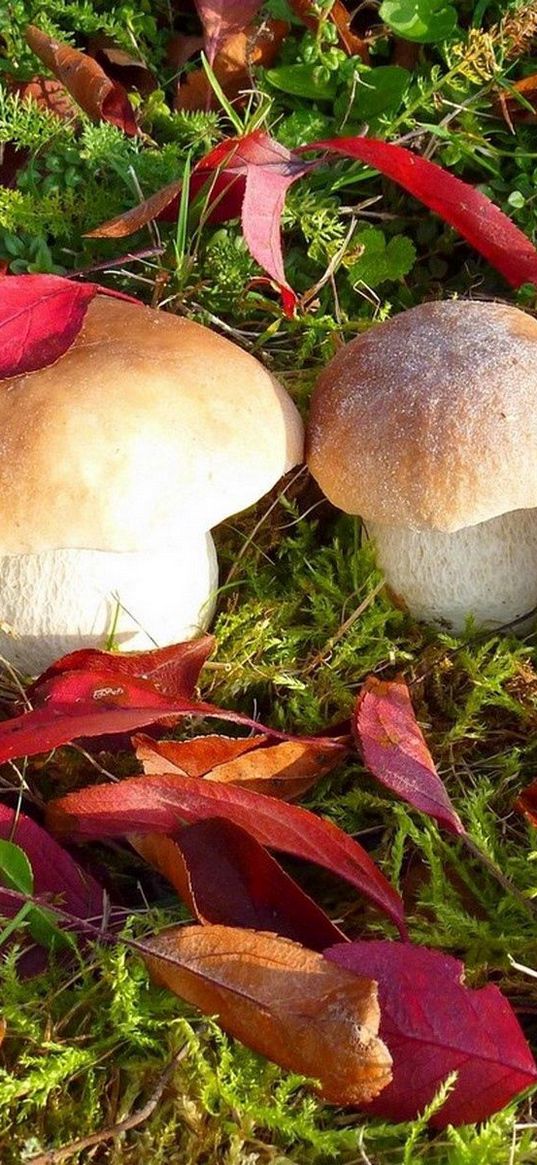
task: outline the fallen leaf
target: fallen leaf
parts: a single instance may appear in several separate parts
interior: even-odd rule
[[[501,89],[498,94],[495,103],[497,112],[501,113],[511,128],[514,120],[521,122],[534,122],[537,115],[537,74],[533,74],[509,84],[509,88]]]
[[[171,928],[144,942],[149,953],[143,957],[154,980],[209,1015],[216,1015],[227,1032],[282,1067],[320,1081],[319,1094],[334,1104],[356,1104],[377,1095],[390,1079],[390,1054],[377,1036],[379,1016],[375,984],[369,979],[356,977],[317,954],[289,940],[264,933],[221,926]]]
[[[244,238],[253,257],[267,273],[279,289],[285,314],[292,315],[298,298],[285,278],[280,236],[280,219],[287,190],[294,181],[326,162],[330,154],[340,154],[363,161],[393,180],[450,224],[516,288],[527,282],[537,284],[537,251],[527,237],[482,193],[435,164],[402,147],[363,135],[315,142],[292,151],[285,149],[260,129],[242,137],[224,140],[196,165],[191,175],[190,198],[206,193],[205,219],[214,223],[240,216]],[[154,218],[176,214],[179,185],[172,184],[138,207],[90,232],[92,237],[122,237]],[[324,151],[323,156],[313,161],[304,161],[304,153],[314,151]]]
[[[204,42],[201,36],[178,33],[173,36],[168,42],[166,49],[166,63],[178,72],[182,70],[189,59],[201,50]]]
[[[1,1017],[0,1020],[0,1045],[1,1045],[5,1037],[6,1031],[6,1022]]]
[[[0,803],[0,839],[15,843],[26,855],[33,871],[34,895],[43,905],[60,906],[77,919],[91,919],[97,926],[102,916],[104,908],[104,891],[94,878],[85,872],[57,842],[44,829],[23,813],[15,811]],[[18,965],[22,974],[33,974],[43,969],[47,961],[45,954],[35,948],[23,953]],[[14,918],[19,912],[24,903],[3,891],[0,884],[0,914],[6,918]]]
[[[251,28],[237,32],[226,40],[216,55],[212,66],[214,74],[226,97],[233,102],[237,101],[242,90],[251,88],[251,70],[257,66],[269,67],[273,63],[288,29],[288,25],[281,21],[266,21],[260,30]],[[195,110],[220,109],[220,104],[203,67],[188,72],[178,86],[174,107],[178,110]]]
[[[154,741],[150,738],[138,737],[133,742],[145,772],[154,774],[175,771],[192,776],[204,776],[212,781],[237,785],[287,800],[295,799],[343,761],[348,751],[348,738],[317,738],[308,740],[292,739],[275,744],[267,742],[266,736],[237,740],[224,737],[207,736],[185,741]]]
[[[179,202],[179,197],[182,186],[182,178],[170,183],[131,209],[117,216],[84,235],[89,238],[119,238],[126,237],[141,229],[151,221],[163,217],[164,212],[168,212],[171,219],[176,218]]]
[[[140,733],[132,738],[136,753],[146,774],[157,774],[174,771],[193,777],[202,777],[219,766],[232,761],[266,742],[268,738],[262,735],[245,738],[234,738],[213,734],[182,741],[157,741]]]
[[[313,950],[322,951],[328,946],[345,940],[345,936],[320,908],[245,829],[224,818],[209,818],[183,828],[174,840],[157,834],[129,837],[130,844],[173,885],[202,924],[220,924],[273,932],[301,943]]]
[[[501,210],[492,203],[483,193],[432,162],[400,146],[364,136],[334,139],[315,143],[315,147],[359,159],[389,177],[453,227],[504,276],[514,288],[526,283],[537,283],[537,251],[530,241]]]
[[[337,29],[340,46],[351,56],[359,56],[365,64],[369,62],[369,55],[367,41],[363,38],[356,35],[351,28],[351,21],[352,17],[342,0],[335,0],[331,8],[323,14],[322,19],[331,21]],[[317,31],[321,23],[321,18],[318,5],[312,0],[289,0],[290,7],[309,29]]]
[[[20,82],[14,85],[14,89],[24,101],[31,101],[37,105],[39,109],[52,113],[62,120],[76,121],[79,116],[78,108],[71,98],[64,85],[56,79],[37,76],[26,82]]]
[[[137,302],[131,298],[92,283],[76,283],[68,279],[53,275],[23,275],[9,277],[0,281],[0,379],[20,376],[52,364],[69,349],[81,329],[89,303],[98,294],[109,295]]]
[[[427,948],[380,940],[349,943],[325,951],[326,957],[340,966],[377,980],[381,1016],[380,1035],[389,1048],[393,1058],[393,1080],[381,1097],[368,1107],[368,1112],[390,1120],[403,1121],[413,1119],[432,1101],[439,1087],[451,1072],[458,1072],[456,1084],[431,1122],[436,1128],[484,1121],[537,1080],[537,1068],[521,1029],[509,1003],[494,985],[474,990],[463,985],[464,967],[458,959]]]
[[[243,30],[250,24],[254,17],[262,6],[262,0],[194,0],[204,32],[205,50],[210,64],[212,65],[217,54],[225,43],[234,34]]]
[[[82,649],[71,653],[54,662],[35,682],[28,691],[34,704],[42,691],[46,689],[50,680],[74,671],[106,673],[110,678],[114,675],[120,681],[126,678],[137,679],[151,683],[155,690],[163,696],[174,698],[191,698],[203,666],[215,647],[215,640],[213,635],[205,635],[177,644],[141,652],[111,652],[95,649]]]
[[[537,827],[537,780],[535,780],[521,792],[515,803],[515,807],[526,816],[532,826]]]
[[[405,934],[404,910],[400,897],[362,847],[330,821],[319,817],[305,809],[235,786],[168,773],[124,779],[117,785],[103,784],[85,788],[50,802],[47,808],[47,823],[56,836],[76,842],[155,832],[176,836],[183,822],[194,822],[217,816],[224,817],[245,829],[262,845],[314,862],[346,880],[394,921],[401,934]]]
[[[89,38],[88,49],[88,55],[95,59],[109,78],[120,83],[126,90],[135,89],[145,96],[154,91],[158,87],[155,78],[146,62],[138,56],[126,51],[115,43],[113,39],[105,34],[98,34]]]
[[[130,136],[138,133],[133,111],[126,92],[121,85],[109,78],[98,63],[87,55],[52,37],[32,24],[26,30],[26,40],[30,48],[63,85],[83,111],[93,120],[105,120],[115,125]]]
[[[365,681],[357,701],[354,721],[356,738],[366,766],[374,777],[399,797],[438,822],[451,832],[462,836],[465,831],[440,778],[414,713],[408,689],[403,680],[381,681],[372,676]]]

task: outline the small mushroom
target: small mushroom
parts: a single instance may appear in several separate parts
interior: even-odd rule
[[[537,321],[513,307],[491,302],[450,301],[424,304],[372,329],[340,350],[323,372],[314,391],[309,429],[309,466],[327,497],[344,511],[361,516],[376,547],[378,562],[393,593],[417,618],[461,630],[470,614],[479,626],[494,627],[520,620],[537,606]]]
[[[167,313],[99,295],[90,303],[81,332],[67,353],[52,366],[0,383],[0,653],[27,673],[42,670],[61,654],[83,646],[103,647],[112,628],[117,647],[140,651],[191,637],[207,626],[214,611],[218,567],[210,528],[261,498],[303,455],[303,429],[299,414],[283,388],[254,358],[210,330]]]

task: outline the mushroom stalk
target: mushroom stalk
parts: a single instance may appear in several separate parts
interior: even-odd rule
[[[415,530],[368,521],[367,530],[377,549],[377,560],[396,601],[407,608],[416,618],[446,626],[457,632],[462,631],[469,615],[480,626],[491,629],[519,620],[537,607],[537,509],[519,509],[478,524],[449,533],[433,530]]]
[[[134,552],[111,552],[95,550],[61,549],[32,554],[0,556],[0,656],[7,658],[24,672],[39,673],[64,654],[83,647],[104,648],[109,637],[115,647],[129,651],[141,651],[191,638],[207,627],[214,612],[218,575],[215,547],[211,533],[187,534],[180,548]]]

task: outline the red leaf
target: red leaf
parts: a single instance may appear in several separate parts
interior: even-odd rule
[[[78,919],[91,919],[97,924],[103,915],[104,892],[95,879],[85,872],[49,834],[25,814],[16,812],[0,803],[0,839],[11,841],[22,849],[28,857],[34,875],[34,893],[44,904],[59,906]],[[26,951],[18,965],[20,971],[26,974],[36,973],[46,965],[45,957],[33,951]],[[8,918],[15,917],[24,903],[13,896],[4,892],[0,885],[0,914]]]
[[[211,65],[217,52],[231,35],[244,29],[251,21],[262,6],[262,0],[195,0],[196,7],[204,30],[206,54]]]
[[[431,1123],[438,1128],[482,1121],[500,1109],[537,1079],[537,1068],[521,1029],[509,1003],[495,986],[489,985],[479,990],[471,990],[463,985],[464,966],[457,959],[426,948],[380,940],[347,944],[324,951],[327,958],[362,976],[370,976],[377,981],[381,1014],[380,1036],[386,1043],[393,1058],[393,1081],[367,1111],[399,1122],[416,1117],[434,1097],[440,1085],[452,1071],[459,1072],[455,1087]]]
[[[69,45],[55,39],[33,25],[28,25],[25,36],[29,47],[64,86],[80,107],[93,120],[103,119],[115,125],[130,136],[138,133],[133,111],[126,92],[119,83],[110,79],[95,60]]]
[[[348,881],[386,913],[396,924],[401,933],[405,934],[404,913],[400,897],[361,846],[331,822],[316,816],[307,810],[239,787],[173,774],[129,778],[116,785],[100,785],[84,789],[51,802],[48,807],[48,821],[54,832],[72,840],[93,840],[130,834],[158,832],[177,836],[180,821],[194,822],[217,816],[225,818],[244,828],[261,844],[319,864]]]
[[[41,109],[53,114],[62,120],[68,120],[72,122],[79,120],[79,111],[69,95],[64,85],[56,79],[38,76],[34,76],[30,81],[17,83],[12,87],[24,101],[33,101]]]
[[[21,275],[3,279],[0,284],[0,380],[25,374],[52,364],[70,348],[81,329],[88,306],[97,293],[137,301],[93,283],[76,283],[64,278],[52,275]]]
[[[459,835],[464,834],[465,830],[446,792],[415,716],[407,686],[402,680],[391,682],[380,681],[370,676],[363,686],[357,701],[355,717],[355,732],[366,766],[373,776],[398,796],[414,807],[440,822],[447,829]]]
[[[400,146],[364,136],[319,141],[297,150],[298,154],[310,149],[324,149],[358,159],[373,167],[397,183],[450,224],[505,277],[512,286],[517,287],[527,282],[537,284],[537,252],[530,241],[494,203],[479,191],[434,163]]]
[[[245,829],[224,818],[209,818],[182,829],[177,836],[177,841],[155,834],[142,838],[130,837],[131,844],[167,878],[192,908],[199,921],[205,924],[221,924],[273,932],[299,942],[313,950],[322,951],[328,946],[345,940],[345,936],[320,908]],[[185,895],[185,881],[188,889]]]
[[[228,197],[225,208],[226,218],[240,213],[244,238],[253,257],[275,282],[281,291],[283,307],[286,314],[291,315],[296,304],[296,296],[286,280],[281,247],[280,220],[287,190],[294,181],[303,176],[312,168],[312,163],[306,163],[271,138],[260,129],[242,138],[230,139],[218,145],[194,170],[195,182],[192,189],[195,194],[201,185],[200,177],[205,181],[216,170],[228,185],[220,185],[211,193],[211,205],[224,191]]]
[[[516,809],[524,814],[532,826],[537,827],[537,780],[535,780],[521,792],[515,803]]]
[[[196,639],[148,651],[125,653],[110,652],[93,649],[84,649],[73,652],[56,661],[35,682],[28,692],[34,702],[44,687],[52,679],[70,672],[105,672],[109,676],[115,675],[118,681],[128,678],[138,679],[150,682],[161,695],[179,699],[192,697],[201,669],[214,649],[215,641],[213,636],[205,635]]]

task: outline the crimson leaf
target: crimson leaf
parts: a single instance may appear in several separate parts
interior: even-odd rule
[[[370,976],[377,981],[381,1014],[380,1036],[386,1042],[393,1059],[393,1081],[369,1107],[369,1112],[398,1122],[413,1119],[432,1101],[439,1087],[449,1074],[457,1071],[456,1085],[430,1123],[440,1128],[485,1120],[537,1080],[537,1068],[521,1029],[509,1003],[495,986],[489,985],[479,990],[472,990],[463,984],[464,967],[457,959],[427,948],[381,940],[343,944],[324,951],[327,958],[362,976]]]

